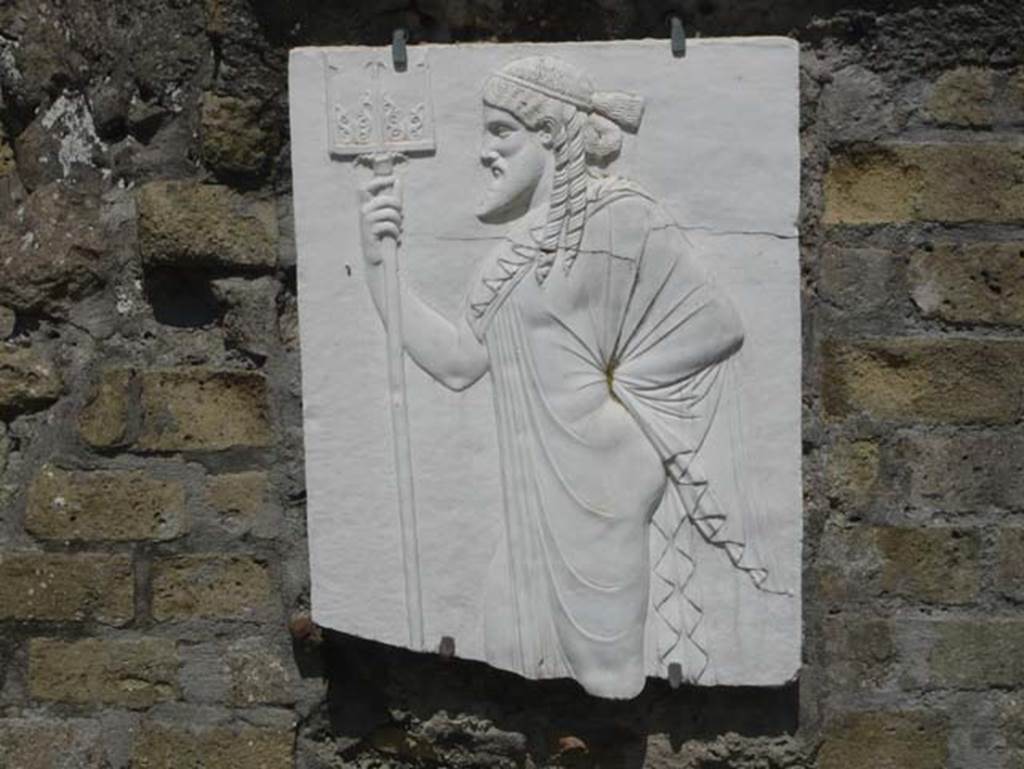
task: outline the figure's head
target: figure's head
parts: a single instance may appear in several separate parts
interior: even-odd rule
[[[512,61],[489,77],[483,88],[484,124],[481,159],[493,176],[477,214],[484,221],[505,221],[526,212],[545,174],[551,179],[548,217],[541,246],[545,252],[554,254],[562,245],[570,252],[569,265],[577,252],[585,219],[588,171],[595,174],[619,152],[622,140],[621,128],[637,130],[644,109],[641,98],[621,93],[596,92],[588,77],[578,68],[555,57],[537,56]]]

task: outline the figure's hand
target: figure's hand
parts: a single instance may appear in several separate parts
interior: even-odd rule
[[[372,178],[360,191],[360,222],[363,256],[368,266],[379,266],[383,257],[381,241],[388,237],[400,242],[402,229],[402,195],[400,182],[395,175]]]

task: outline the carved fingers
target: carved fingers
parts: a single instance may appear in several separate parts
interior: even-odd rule
[[[361,190],[362,205],[360,210],[364,239],[370,239],[374,244],[385,238],[394,238],[397,242],[401,238],[403,214],[402,203],[401,182],[394,176],[385,176],[372,178]],[[380,250],[370,247],[367,257],[372,264],[380,263]]]

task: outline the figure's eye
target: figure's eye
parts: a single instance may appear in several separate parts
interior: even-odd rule
[[[490,127],[490,133],[494,136],[500,139],[505,139],[513,133],[513,129],[507,125],[501,124],[492,124]]]

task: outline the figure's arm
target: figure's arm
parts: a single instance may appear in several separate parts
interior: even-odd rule
[[[489,364],[486,348],[479,342],[464,317],[455,324],[435,310],[403,285],[401,295],[403,345],[415,362],[431,376],[449,388],[457,391],[469,387],[487,371]],[[386,323],[384,284],[381,241],[386,238],[401,239],[402,207],[399,183],[393,176],[375,178],[362,190],[361,221],[362,248],[368,287],[382,322]]]

